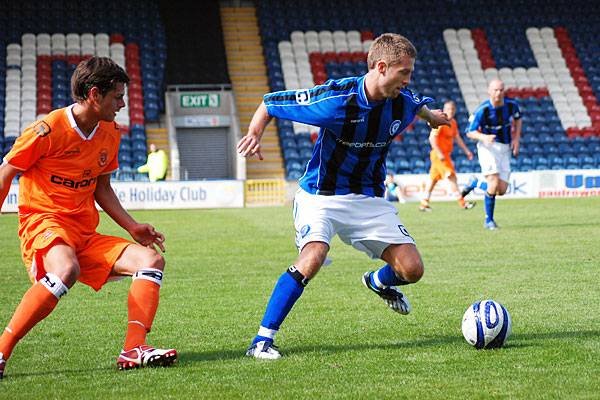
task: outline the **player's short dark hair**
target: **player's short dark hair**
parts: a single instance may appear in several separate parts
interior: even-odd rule
[[[384,33],[374,40],[369,50],[367,60],[369,69],[374,68],[377,61],[382,60],[390,65],[398,63],[402,57],[407,56],[416,60],[417,53],[416,49],[412,43],[405,37],[401,35],[393,33]]]
[[[78,103],[87,99],[90,88],[97,87],[101,95],[105,95],[110,91],[115,89],[117,83],[129,84],[129,78],[126,72],[117,64],[111,59],[107,57],[93,57],[80,62],[75,70],[71,79],[71,90],[73,99]]]

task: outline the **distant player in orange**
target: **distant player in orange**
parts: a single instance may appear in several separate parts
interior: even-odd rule
[[[22,175],[19,180],[19,233],[23,258],[33,284],[25,294],[8,325],[0,337],[0,379],[15,346],[35,325],[51,313],[60,300],[78,280],[98,291],[109,280],[129,276],[133,278],[128,297],[128,327],[124,347],[117,361],[118,369],[126,369],[148,366],[167,366],[176,361],[177,353],[174,349],[161,350],[145,345],[146,335],[150,330],[157,309],[165,262],[153,245],[164,251],[164,236],[150,225],[136,222],[123,208],[110,185],[111,172],[117,170],[120,131],[114,120],[116,114],[124,105],[124,91],[129,79],[124,70],[108,58],[94,57],[77,65],[71,81],[72,95],[76,104],[52,112],[26,129],[18,139],[0,167],[0,205],[4,202],[13,179],[19,171]],[[102,235],[95,231],[100,219],[94,201],[139,244],[118,237]]]
[[[425,195],[421,201],[419,208],[422,211],[432,211],[429,203],[432,192],[438,181],[445,179],[449,180],[453,194],[457,197],[460,207],[464,209],[470,209],[474,207],[475,203],[465,201],[458,188],[456,175],[453,163],[451,157],[454,141],[465,153],[470,161],[473,157],[473,154],[467,147],[460,136],[457,123],[454,118],[456,111],[456,104],[452,101],[448,101],[444,103],[443,111],[451,121],[451,126],[441,126],[436,129],[432,129],[429,139],[432,149],[430,153],[431,166],[430,171],[430,181],[428,184]]]

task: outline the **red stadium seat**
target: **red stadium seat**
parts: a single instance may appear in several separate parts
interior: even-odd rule
[[[323,53],[323,59],[324,63],[333,62],[337,62],[337,53],[333,52],[327,52]]]
[[[347,52],[339,52],[337,56],[338,62],[350,62],[351,60],[351,53]]]
[[[351,54],[352,60],[352,61],[356,63],[357,62],[366,62],[367,60],[367,53],[363,52],[355,52]]]
[[[363,42],[368,40],[372,40],[374,39],[374,35],[372,31],[369,31],[365,30],[360,32],[361,41]]]
[[[111,45],[113,43],[124,43],[124,37],[122,34],[118,33],[114,33],[110,35],[109,43],[110,41]]]
[[[323,57],[322,53],[318,52],[311,52],[309,55],[309,59],[310,63],[317,62],[317,61],[323,63]]]

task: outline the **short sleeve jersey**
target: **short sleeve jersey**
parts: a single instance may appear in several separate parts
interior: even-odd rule
[[[466,132],[479,131],[484,134],[491,134],[496,136],[496,142],[507,144],[511,144],[512,119],[517,120],[521,118],[521,113],[517,101],[511,98],[505,97],[503,105],[494,108],[489,99],[482,103],[471,117],[469,126]]]
[[[453,118],[450,122],[451,126],[440,126],[434,133],[435,139],[438,146],[443,154],[447,156],[451,154],[453,149],[454,141],[459,134],[457,122]]]
[[[397,97],[371,103],[367,98],[364,87],[365,76],[332,80],[311,89],[270,93],[263,97],[269,116],[286,119],[321,127],[320,131],[304,174],[300,179],[299,184],[307,193],[325,195],[362,194],[374,197],[383,197],[385,190],[384,182],[386,174],[385,160],[391,141],[411,123],[422,106],[434,100],[417,94],[404,88]]]
[[[52,112],[42,119],[29,126],[16,141],[12,149],[5,157],[5,161],[17,169],[23,171],[19,181],[19,218],[28,218],[50,214],[66,217],[86,233],[94,231],[98,223],[98,213],[93,199],[98,176],[111,173],[118,168],[118,153],[120,138],[120,131],[116,123],[101,121],[87,138],[77,126],[72,113],[72,105]]]

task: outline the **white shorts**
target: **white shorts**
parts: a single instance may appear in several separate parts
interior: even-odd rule
[[[308,243],[317,241],[329,244],[337,233],[342,241],[365,253],[372,258],[380,258],[384,250],[391,244],[416,244],[398,217],[397,209],[389,202],[382,198],[354,194],[327,196],[310,194],[299,188],[295,196],[293,212],[296,235],[296,245],[300,251]]]
[[[500,179],[506,182],[509,182],[510,172],[510,158],[511,152],[510,145],[502,143],[497,143],[495,142],[490,145],[486,145],[479,141],[477,145],[478,157],[483,176],[494,174],[498,174]]]

